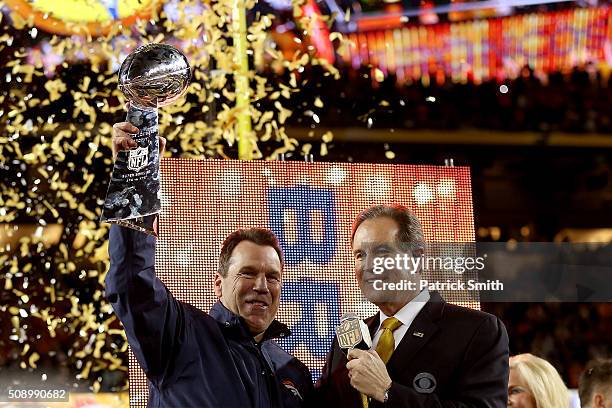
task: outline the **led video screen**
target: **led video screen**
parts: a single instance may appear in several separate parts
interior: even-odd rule
[[[433,242],[474,242],[473,210],[469,168],[455,167],[303,162],[164,159],[162,163],[162,209],[156,257],[156,269],[159,276],[176,298],[207,311],[216,300],[213,289],[213,278],[218,265],[218,255],[223,239],[235,229],[259,226],[269,228],[279,237],[285,258],[281,304],[277,319],[289,326],[293,334],[280,342],[281,346],[299,358],[310,367],[314,379],[318,378],[341,315],[347,312],[355,312],[364,318],[373,315],[378,310],[361,296],[354,274],[354,263],[350,248],[351,224],[358,213],[371,205],[396,203],[408,206],[422,222],[426,240]],[[131,407],[145,407],[148,391],[145,375],[130,351],[129,369]],[[447,301],[478,308],[479,304],[455,292]]]
[[[347,35],[352,45],[339,50],[341,58],[356,69],[370,64],[381,69],[385,73],[393,71],[401,82],[409,79],[418,80],[440,68],[455,81],[467,80],[470,75],[476,82],[507,75],[528,64],[538,72],[550,72],[568,70],[575,66],[589,62],[595,64],[606,64],[606,51],[612,30],[612,14],[609,7],[593,7],[462,22],[449,24],[417,25],[389,30],[355,32]]]

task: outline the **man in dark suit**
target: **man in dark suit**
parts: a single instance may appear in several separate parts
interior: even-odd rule
[[[418,279],[419,275],[400,268],[386,268],[382,274],[375,258],[393,258],[400,254],[411,254],[414,258],[423,255],[425,244],[420,222],[407,208],[400,206],[375,206],[364,211],[357,218],[353,226],[352,243],[357,279],[363,295],[380,309],[376,315],[366,320],[373,342],[371,351],[352,349],[346,354],[334,340],[315,393],[314,401],[318,406],[343,407],[507,407],[508,360],[508,338],[503,322],[490,314],[446,303],[437,292],[410,290],[387,291],[381,290],[381,282],[395,282]]]

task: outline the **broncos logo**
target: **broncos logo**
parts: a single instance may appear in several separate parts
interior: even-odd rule
[[[295,386],[295,384],[290,380],[283,380],[282,383],[288,390],[292,392],[295,396],[301,400],[303,400],[303,398]]]

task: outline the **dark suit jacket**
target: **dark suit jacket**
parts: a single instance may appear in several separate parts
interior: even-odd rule
[[[385,407],[507,407],[508,361],[509,356],[507,332],[502,322],[494,316],[483,312],[446,303],[437,292],[431,292],[430,300],[417,315],[387,364],[387,369],[393,381]],[[318,407],[361,407],[360,395],[350,384],[346,367],[347,361],[335,338],[312,400],[312,405]],[[372,337],[379,324],[379,313],[365,321],[370,329]],[[377,401],[371,400],[370,408],[383,406]]]

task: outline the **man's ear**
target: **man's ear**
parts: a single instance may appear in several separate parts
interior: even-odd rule
[[[214,292],[218,299],[221,299],[222,295],[222,285],[221,287],[222,282],[222,278],[220,274],[218,273],[215,274],[214,285]]]
[[[599,393],[595,393],[597,394],[593,395],[592,402],[591,406],[593,407],[591,408],[598,408],[605,407],[604,400],[604,396]]]

